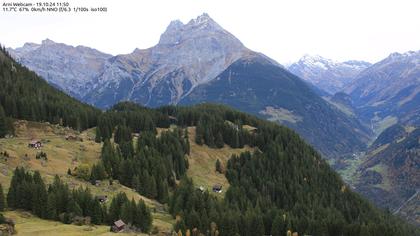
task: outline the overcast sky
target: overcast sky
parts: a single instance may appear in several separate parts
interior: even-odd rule
[[[178,19],[185,23],[205,12],[223,27],[237,37],[250,49],[261,52],[282,63],[296,60],[305,54],[315,54],[342,61],[352,59],[366,60],[372,62],[378,61],[393,52],[403,52],[411,50],[420,50],[420,0],[414,0],[288,0],[260,0],[256,1],[236,0],[82,0],[69,0],[71,6],[105,6],[109,9],[107,13],[76,14],[6,13],[0,10],[0,42],[9,47],[20,47],[26,42],[39,42],[46,38],[72,45],[84,45],[112,54],[123,54],[132,52],[136,48],[147,48],[155,45],[171,20]],[[0,0],[0,3],[14,1]]]

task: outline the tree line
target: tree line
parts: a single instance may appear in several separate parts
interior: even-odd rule
[[[170,211],[178,220],[174,228],[184,233],[191,232],[215,235],[237,235],[286,235],[286,232],[297,232],[301,235],[415,235],[418,231],[392,215],[375,207],[350,189],[313,148],[308,145],[293,131],[266,121],[261,121],[221,106],[203,104],[190,108],[161,108],[172,115],[177,116],[179,125],[193,125],[207,127],[202,129],[204,144],[207,135],[217,140],[218,136],[223,137],[224,143],[234,147],[240,147],[244,144],[257,147],[254,153],[245,152],[238,156],[234,155],[227,163],[225,175],[230,185],[223,201],[195,188],[191,180],[184,178],[170,200]],[[241,124],[247,124],[257,128],[252,134],[244,130],[243,141],[239,146],[232,144],[229,138],[225,138],[230,129],[240,132]],[[195,141],[200,144],[200,139]]]

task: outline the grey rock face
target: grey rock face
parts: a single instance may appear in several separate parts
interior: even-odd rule
[[[93,90],[84,97],[86,101],[102,107],[123,100],[131,100],[149,106],[156,106],[170,104],[176,104],[183,97],[192,91],[197,85],[205,83],[214,78],[232,63],[241,57],[251,52],[240,41],[210,18],[206,13],[185,24],[179,21],[174,21],[170,23],[165,32],[161,35],[159,43],[154,47],[142,50],[136,49],[130,54],[117,56],[110,59],[105,63],[103,71],[95,80]]]
[[[324,58],[320,56],[312,56],[306,55],[297,62],[292,64],[288,68],[288,70],[300,77],[310,82],[314,85],[323,90],[331,94],[333,94],[339,91],[354,80],[357,75],[372,64],[362,61],[355,61],[355,60],[343,62],[339,62]]]
[[[238,39],[225,30],[205,13],[185,24],[178,20],[172,21],[161,36],[158,45],[148,49],[136,49],[131,54],[113,56],[82,46],[74,47],[49,40],[45,40],[40,44],[27,43],[22,48],[8,49],[17,60],[39,74],[50,83],[73,96],[82,100],[100,107],[108,107],[120,101],[129,100],[149,106],[156,106],[170,104],[176,104],[181,98],[189,93],[198,85],[209,81],[214,78],[236,60],[251,53]]]
[[[52,40],[46,39],[41,44],[27,43],[22,47],[14,49],[9,49],[10,54],[18,61],[37,73],[45,79],[51,84],[77,98],[83,97],[91,87],[91,80],[96,77],[105,62],[111,55],[103,53],[91,48],[80,46],[74,47],[60,43],[56,43]]]

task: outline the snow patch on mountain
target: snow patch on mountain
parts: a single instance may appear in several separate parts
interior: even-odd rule
[[[308,81],[319,88],[329,93],[333,94],[339,91],[348,84],[362,71],[370,66],[370,63],[362,61],[351,60],[351,61],[340,62],[317,55],[311,55],[305,54],[299,61],[292,64],[287,67],[291,72]]]

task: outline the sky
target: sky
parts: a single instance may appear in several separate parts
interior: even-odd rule
[[[420,0],[272,0],[261,0],[255,1],[237,0],[69,0],[71,7],[107,7],[108,11],[103,13],[15,13],[0,11],[0,43],[9,47],[20,47],[26,42],[40,43],[45,38],[75,46],[80,45],[88,46],[113,55],[130,53],[136,48],[147,48],[155,45],[171,20],[178,19],[185,23],[205,12],[224,28],[236,36],[250,49],[261,52],[283,64],[295,61],[306,54],[318,55],[340,61],[351,60],[361,60],[376,62],[386,57],[393,52],[405,52],[411,50],[420,50]],[[1,7],[5,3],[17,0],[0,0]],[[41,2],[39,1],[27,0],[22,2]]]

